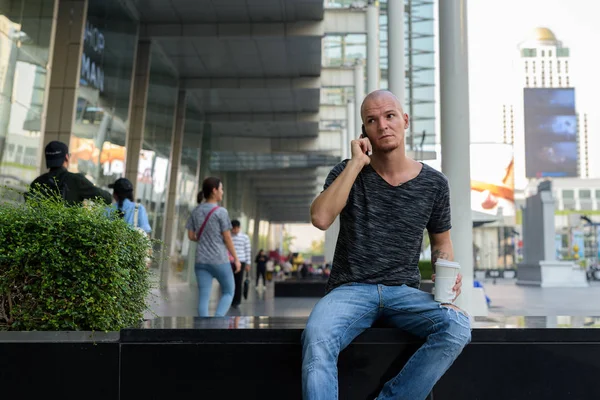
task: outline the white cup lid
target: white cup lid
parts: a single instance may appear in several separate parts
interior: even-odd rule
[[[456,262],[446,260],[442,259],[438,259],[436,262],[436,267],[438,266],[451,268],[455,268],[460,269],[460,264]]]

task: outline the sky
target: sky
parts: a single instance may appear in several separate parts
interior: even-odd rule
[[[518,100],[522,93],[522,86],[520,78],[520,59],[517,45],[529,37],[535,27],[548,27],[563,44],[570,49],[569,65],[571,85],[575,87],[577,112],[588,114],[589,149],[600,147],[600,110],[595,106],[597,93],[600,93],[600,80],[598,76],[598,66],[600,59],[596,53],[600,42],[600,0],[505,0],[501,1],[471,0],[468,5],[469,71],[470,97],[470,130],[472,142],[494,142],[502,140],[502,104],[512,104],[517,106],[516,110],[521,116],[516,122],[518,127],[516,141],[521,143],[515,151],[516,187],[520,188],[525,185],[522,144],[522,109]],[[590,177],[600,177],[600,161],[592,156],[590,160]]]
[[[502,104],[512,104],[519,109],[522,90],[518,44],[529,37],[536,27],[548,27],[563,44],[570,49],[569,67],[571,83],[576,92],[576,110],[581,113],[588,113],[589,149],[600,149],[600,108],[596,106],[600,92],[600,55],[600,0],[594,0],[468,0],[469,73],[470,97],[470,126],[471,142],[501,142],[503,134],[502,115]],[[291,233],[297,237],[294,248],[301,249],[310,246],[310,241],[323,238],[323,233],[309,224],[287,226]],[[516,187],[521,188],[525,185],[523,152],[522,147],[523,136],[522,127],[516,131],[517,146],[515,153]],[[592,155],[590,162],[590,177],[600,177],[600,161]],[[522,110],[515,109],[516,113],[522,114]],[[522,125],[522,119],[515,122]],[[433,162],[434,167],[440,162]]]

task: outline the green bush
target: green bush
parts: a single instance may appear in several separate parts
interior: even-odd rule
[[[105,204],[95,204],[66,206],[62,200],[56,197],[45,198],[36,195],[25,203],[17,204],[0,201],[0,305],[0,330],[87,330],[112,331],[137,324],[143,317],[150,288],[149,270],[146,266],[146,257],[150,241],[146,236],[128,226],[123,219],[108,215]]]
[[[433,271],[432,264],[431,260],[420,260],[419,263],[419,268],[421,275],[421,279],[424,280],[431,280],[431,278]]]

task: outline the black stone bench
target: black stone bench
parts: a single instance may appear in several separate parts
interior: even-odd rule
[[[274,297],[323,297],[326,292],[327,278],[322,277],[310,277],[302,278],[294,277],[279,281],[274,281]]]
[[[307,320],[302,318],[235,317],[205,319],[186,317],[173,317],[149,321],[141,329],[130,329],[114,334],[96,334],[94,339],[78,334],[41,332],[29,333],[0,333],[0,383],[5,398],[38,399],[55,392],[62,399],[181,399],[198,398],[301,399],[301,363],[300,336]],[[522,317],[525,328],[506,327],[502,321],[477,322],[471,343],[433,390],[435,400],[597,399],[599,391],[597,384],[600,367],[600,329],[572,328],[546,328],[545,317]],[[340,399],[373,399],[386,380],[395,375],[421,344],[421,340],[396,329],[376,326],[363,334],[339,356]],[[600,317],[585,323],[600,325]]]
[[[326,291],[327,279],[322,277],[316,277],[298,278],[294,277],[281,281],[276,281],[274,284],[274,297],[323,297]],[[423,280],[420,289],[429,293],[431,293],[433,289],[433,282],[429,280]]]

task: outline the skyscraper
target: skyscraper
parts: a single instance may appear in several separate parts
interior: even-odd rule
[[[523,79],[522,83],[524,88],[561,88],[570,87],[569,68],[569,48],[563,46],[562,42],[558,40],[554,34],[550,29],[543,27],[539,27],[534,29],[530,37],[519,45],[523,75]]]

